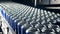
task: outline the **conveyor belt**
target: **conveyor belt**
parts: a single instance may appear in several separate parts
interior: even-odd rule
[[[3,16],[8,22],[15,32],[16,29],[16,33],[19,34],[60,34],[60,26],[58,25],[56,25],[56,23],[60,23],[60,14],[58,13],[56,13],[48,11],[41,9],[34,8],[26,5],[15,3],[11,3],[13,2],[9,3],[11,2],[7,3],[1,3],[0,7],[1,6],[2,7],[1,10],[2,8],[1,13]]]

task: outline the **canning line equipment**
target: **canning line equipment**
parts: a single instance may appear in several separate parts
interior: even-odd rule
[[[60,25],[58,25],[56,24],[59,23],[60,24],[60,14],[58,13],[51,12],[46,10],[36,8],[29,6],[25,5],[12,2],[3,2],[5,3],[0,3],[0,7],[1,7],[0,11],[3,17],[4,17],[11,27],[16,33],[17,34],[60,34]]]

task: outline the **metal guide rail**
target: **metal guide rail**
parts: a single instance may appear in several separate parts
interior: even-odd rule
[[[5,19],[1,13],[2,10],[0,8],[0,25],[3,32],[1,33],[4,34],[16,34],[9,24]]]
[[[28,6],[22,4],[14,3],[1,3],[1,5],[0,5],[2,8],[0,9],[2,9],[1,13],[6,20],[7,20],[9,24],[12,28],[15,32],[16,30],[16,34],[60,34],[60,26],[58,25],[56,25],[56,23],[60,23],[60,14],[58,12],[57,14],[53,12],[48,11],[41,9],[39,9]]]

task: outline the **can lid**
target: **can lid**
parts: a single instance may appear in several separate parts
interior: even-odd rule
[[[29,27],[26,31],[27,34],[31,29],[33,27]]]
[[[20,24],[19,22],[18,25]]]

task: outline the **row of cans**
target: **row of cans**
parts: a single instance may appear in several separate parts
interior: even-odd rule
[[[36,8],[25,5],[16,3],[14,3],[10,2],[12,3],[8,2],[10,3],[4,2],[6,3],[1,3],[1,5],[2,9],[0,10],[2,15],[3,15],[3,16],[8,22],[14,31],[16,30],[16,34],[59,34],[60,32],[60,26],[59,25],[55,25],[56,23],[60,23],[60,14],[58,13],[56,13],[48,11],[41,9]]]

